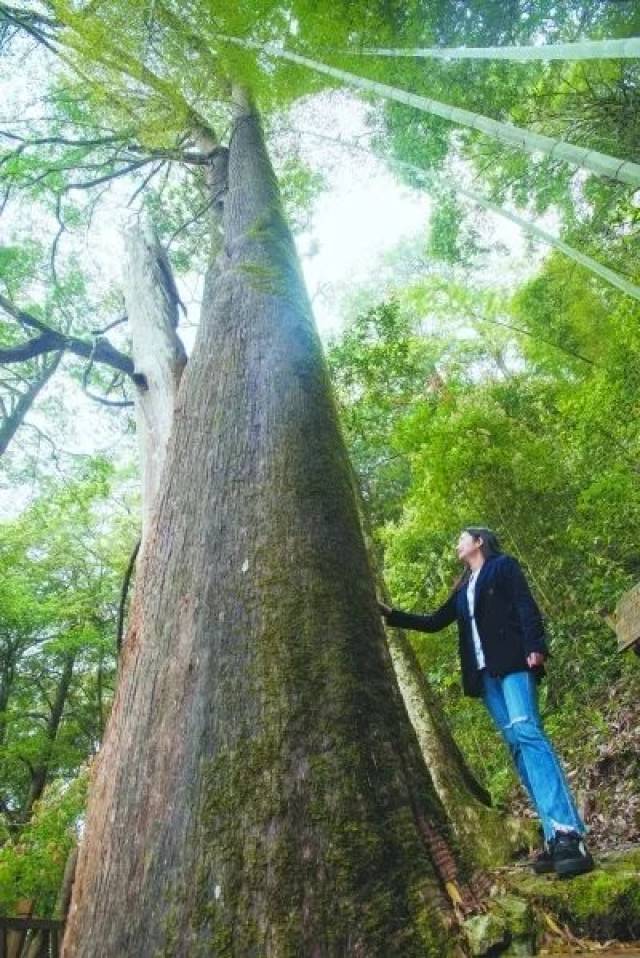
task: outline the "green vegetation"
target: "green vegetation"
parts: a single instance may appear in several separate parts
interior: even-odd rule
[[[0,525],[0,560],[3,570],[0,586],[0,617],[2,624],[0,651],[0,804],[2,811],[2,846],[0,850],[0,913],[11,913],[19,899],[34,899],[38,913],[49,915],[55,903],[68,851],[74,846],[84,807],[87,763],[99,747],[111,702],[115,677],[115,629],[120,586],[132,532],[122,482],[116,483],[112,468],[102,460],[94,460],[73,481],[45,482],[37,499],[15,519]]]

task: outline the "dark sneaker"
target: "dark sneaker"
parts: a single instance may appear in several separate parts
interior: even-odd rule
[[[543,849],[537,853],[531,862],[531,867],[536,874],[543,874],[555,872],[553,856],[553,839],[550,844],[545,843]]]
[[[586,848],[583,837],[575,832],[558,832],[554,837],[552,851],[553,867],[557,875],[561,877],[572,877],[592,870],[594,866],[593,858]]]

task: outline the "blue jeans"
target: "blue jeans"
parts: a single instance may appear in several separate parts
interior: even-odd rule
[[[574,831],[582,835],[586,830],[577,808],[558,758],[543,728],[538,708],[537,685],[534,675],[529,671],[518,672],[501,677],[493,677],[483,670],[483,701],[509,748],[521,780],[540,818],[547,842],[558,831]]]

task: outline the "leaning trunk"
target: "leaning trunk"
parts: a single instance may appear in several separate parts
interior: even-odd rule
[[[394,678],[359,524],[345,449],[339,433],[320,346],[255,111],[245,105],[235,123],[230,145],[224,252],[206,286],[198,341],[182,378],[161,488],[142,563],[130,630],[123,650],[116,698],[103,745],[93,771],[85,837],[81,846],[63,953],[68,958],[132,955],[177,958],[199,954],[252,956],[446,956],[455,946],[448,895],[462,907],[472,903],[444,816],[421,756]]]
[[[44,361],[39,367],[38,374],[23,393],[19,396],[13,407],[0,426],[0,457],[4,454],[10,443],[31,409],[39,394],[56,370],[63,355],[61,350],[48,362]]]

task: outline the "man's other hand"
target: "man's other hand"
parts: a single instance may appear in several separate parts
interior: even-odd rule
[[[538,652],[531,652],[527,657],[527,663],[528,667],[532,669],[543,665],[545,660],[545,654]]]

